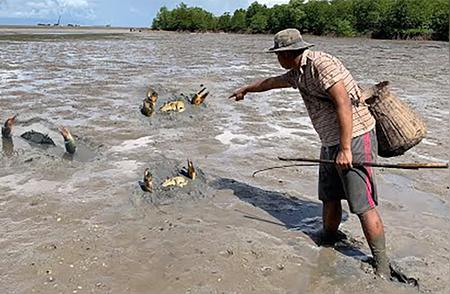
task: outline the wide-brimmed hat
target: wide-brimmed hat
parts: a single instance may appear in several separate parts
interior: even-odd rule
[[[274,37],[274,47],[268,49],[267,53],[274,53],[284,51],[291,51],[305,49],[314,46],[314,44],[311,44],[304,41],[298,29],[286,29],[277,33]]]

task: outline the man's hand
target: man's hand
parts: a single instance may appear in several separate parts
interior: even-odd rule
[[[340,149],[337,156],[336,161],[336,165],[340,168],[344,170],[349,169],[352,167],[352,153],[351,149],[347,148],[345,149]]]
[[[243,100],[245,95],[246,95],[248,91],[247,90],[247,86],[243,86],[245,87],[242,87],[233,92],[233,94],[229,97],[227,98],[231,99],[234,98],[236,102],[237,101]]]
[[[282,76],[278,76],[266,78],[267,79],[258,80],[250,84],[240,88],[233,92],[233,94],[228,98],[230,99],[234,98],[237,101],[243,100],[245,95],[250,92],[262,92],[274,89],[292,87],[283,75]]]

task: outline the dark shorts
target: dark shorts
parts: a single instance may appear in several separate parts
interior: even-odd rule
[[[376,182],[375,175],[372,167],[355,166],[348,170],[341,170],[332,165],[327,165],[320,165],[319,172],[319,199],[322,201],[334,201],[344,199],[348,201],[349,207],[351,212],[357,214],[361,214],[378,205]],[[353,162],[376,162],[377,158],[377,143],[375,129],[365,134],[352,139],[352,150]],[[339,150],[339,145],[327,147],[321,147],[321,159],[335,160]]]

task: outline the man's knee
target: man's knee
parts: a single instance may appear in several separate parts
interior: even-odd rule
[[[374,236],[377,235],[384,233],[384,228],[382,220],[376,208],[372,208],[361,214],[358,214],[360,221],[364,231],[369,234]]]
[[[361,220],[368,220],[379,219],[380,217],[376,208],[374,207],[370,208],[368,208],[365,210],[361,212],[356,213],[356,214],[360,219]]]

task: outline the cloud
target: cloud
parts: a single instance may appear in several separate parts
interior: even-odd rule
[[[53,18],[58,15],[63,15],[74,18],[89,19],[93,19],[95,16],[91,1],[87,0],[17,0],[6,2],[6,0],[0,0],[0,6],[3,6],[0,12],[0,17],[19,18],[39,18],[44,19],[49,18]]]
[[[288,0],[257,0],[257,2],[261,4],[265,4],[266,6],[271,7],[277,4],[286,4],[290,1]],[[254,2],[256,1],[254,0],[249,0],[248,3],[249,5]]]
[[[0,0],[0,12],[4,10],[5,8],[6,10],[7,4],[8,6],[7,0]]]
[[[225,12],[232,12],[239,8],[246,8],[256,0],[136,0],[131,1],[117,0],[0,0],[0,23],[17,23],[32,24],[38,21],[47,22],[55,21],[61,14],[63,24],[69,22],[74,22],[82,24],[107,24],[127,26],[148,26],[161,6],[167,6],[170,10],[183,1],[189,6],[194,6],[201,7],[217,15],[221,15]],[[289,3],[289,0],[257,0],[260,3],[270,6],[277,4]]]
[[[88,7],[89,5],[87,0],[61,0],[57,2],[60,2],[61,4],[61,5],[69,7]]]

